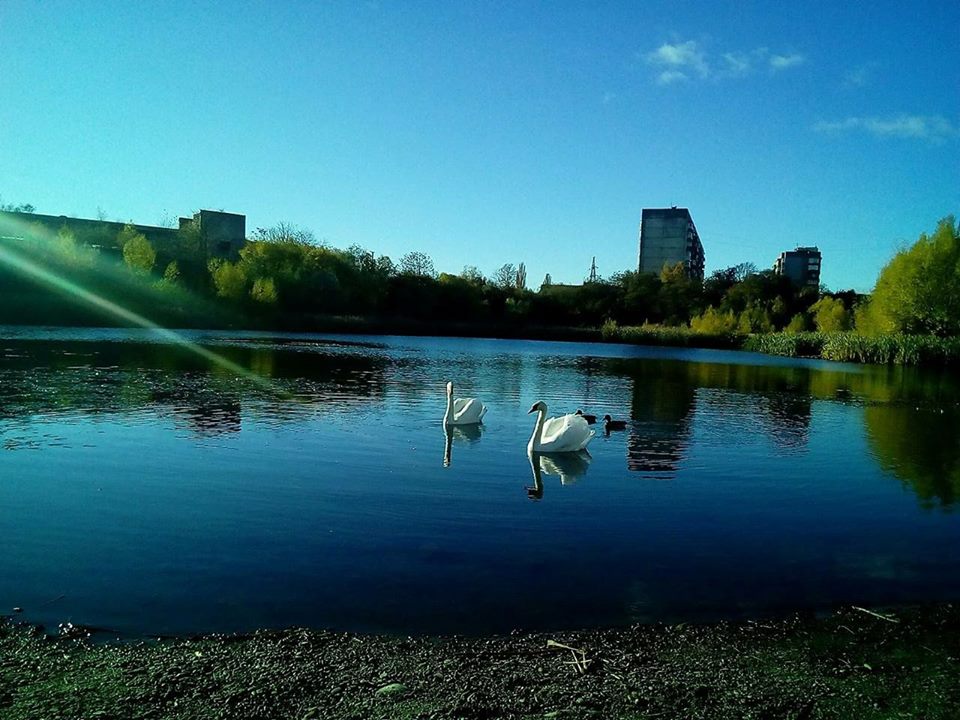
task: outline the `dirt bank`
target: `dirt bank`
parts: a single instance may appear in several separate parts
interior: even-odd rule
[[[296,629],[239,636],[220,636],[132,643],[104,643],[49,638],[28,626],[0,625],[0,718],[417,718],[960,718],[960,606],[939,606],[878,611],[884,618],[849,607],[821,619],[804,616],[734,624],[651,626],[472,639],[379,637]],[[580,655],[553,642],[584,651]]]

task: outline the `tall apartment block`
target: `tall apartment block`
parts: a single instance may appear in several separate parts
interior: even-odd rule
[[[818,288],[820,283],[821,253],[815,245],[814,247],[798,247],[793,251],[787,251],[780,254],[775,263],[773,269],[777,274],[789,277],[797,286]]]
[[[688,208],[671,208],[643,208],[642,213],[639,246],[639,272],[659,274],[665,265],[673,265],[683,261],[688,278],[702,280],[704,276],[704,250]]]

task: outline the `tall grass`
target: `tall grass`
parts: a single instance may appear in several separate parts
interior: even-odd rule
[[[792,357],[813,357],[836,361],[878,364],[916,365],[960,365],[960,338],[940,338],[928,335],[889,334],[869,337],[852,332],[839,332],[833,333],[809,332],[796,334],[776,333],[749,336],[743,345],[745,350]]]
[[[687,327],[680,327],[653,325],[646,324],[641,326],[621,326],[609,319],[601,328],[601,336],[605,341],[644,345],[728,349],[738,349],[743,345],[744,336],[733,333],[714,333],[694,331]]]

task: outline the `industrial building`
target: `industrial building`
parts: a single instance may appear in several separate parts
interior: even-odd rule
[[[784,251],[777,259],[773,267],[774,271],[779,275],[789,277],[797,286],[818,288],[820,284],[821,254],[815,245],[814,247],[798,247],[793,251]]]
[[[39,227],[54,235],[64,228],[71,230],[79,241],[91,246],[103,249],[116,249],[115,242],[118,233],[129,224],[146,237],[158,252],[162,253],[176,246],[179,231],[193,223],[204,242],[208,256],[235,259],[246,241],[244,215],[210,210],[201,210],[189,218],[179,217],[179,228],[162,227],[127,223],[20,212],[0,211],[0,220],[7,218],[15,222],[3,224],[4,228],[8,226],[18,228],[18,232],[30,227]],[[7,228],[3,233],[5,239],[15,239]]]
[[[643,208],[642,213],[639,244],[639,272],[645,273],[659,274],[665,265],[672,266],[683,261],[688,279],[703,280],[705,259],[703,247],[689,211],[685,208],[671,208]]]

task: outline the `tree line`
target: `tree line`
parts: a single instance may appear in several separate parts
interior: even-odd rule
[[[168,320],[189,324],[230,314],[233,323],[306,327],[326,316],[346,316],[471,324],[599,328],[603,324],[688,327],[696,333],[721,334],[854,330],[869,335],[900,332],[948,337],[960,334],[960,240],[953,216],[941,220],[932,235],[923,234],[912,246],[897,253],[882,270],[871,295],[798,287],[785,277],[746,263],[715,271],[702,281],[689,279],[682,263],[666,267],[657,275],[628,270],[582,285],[553,284],[548,274],[537,290],[528,287],[525,265],[506,263],[488,276],[472,265],[455,274],[437,271],[429,255],[410,251],[396,261],[358,246],[339,249],[317,241],[311,232],[286,223],[254,231],[236,258],[209,257],[200,230],[188,222],[172,242],[154,243],[130,224],[116,231],[82,234],[65,224],[53,239],[38,230],[17,247],[53,268],[103,292],[120,304],[131,302]],[[8,278],[17,293],[31,295],[22,278]]]

